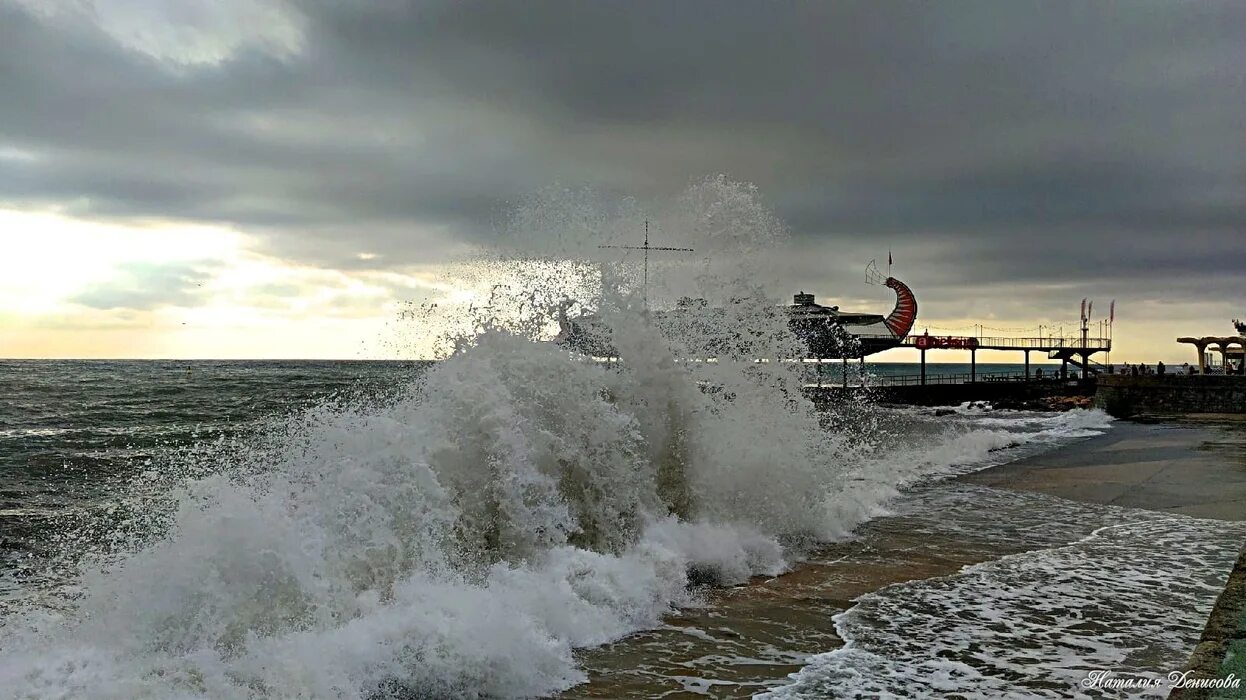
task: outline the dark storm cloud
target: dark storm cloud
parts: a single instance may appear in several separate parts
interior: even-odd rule
[[[0,199],[15,204],[58,203],[90,215],[164,217],[230,222],[260,233],[281,254],[328,266],[395,265],[434,259],[456,243],[495,237],[509,205],[553,181],[648,197],[677,191],[694,178],[719,171],[756,183],[810,250],[833,250],[846,269],[891,245],[938,286],[971,275],[980,282],[1062,282],[1096,276],[1122,286],[1201,273],[1218,286],[1246,264],[1246,84],[1245,5],[1238,3],[837,3],[683,2],[502,3],[305,2],[291,6],[303,33],[302,49],[283,56],[244,46],[219,65],[173,66],[126,47],[89,21],[61,15],[39,16],[0,1],[0,146],[34,154],[34,159],[0,159]]]

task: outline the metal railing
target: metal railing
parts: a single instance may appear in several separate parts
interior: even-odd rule
[[[1025,350],[1076,349],[1111,349],[1111,338],[1083,338],[1079,336],[1065,337],[1018,337],[964,336],[955,339],[968,341],[972,338],[980,348]],[[901,344],[905,346],[916,347],[919,335],[908,335]],[[967,348],[945,348],[949,349],[969,349]]]
[[[1027,376],[1022,372],[984,372],[973,374],[968,372],[958,373],[926,374],[924,385],[939,385],[981,383],[1058,382],[1064,381],[1055,370],[1041,377]],[[923,385],[921,374],[889,375],[867,375],[863,378],[855,373],[848,376],[847,386],[856,388],[873,387],[914,386]],[[839,377],[828,375],[819,382],[806,383],[809,388],[844,386],[844,381]]]

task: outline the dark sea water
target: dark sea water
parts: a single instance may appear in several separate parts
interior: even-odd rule
[[[111,506],[118,491],[152,465],[152,459],[203,442],[245,435],[275,418],[330,400],[381,399],[407,383],[427,363],[355,361],[112,361],[0,360],[0,599],[15,588],[22,577],[57,555],[68,527],[86,527],[92,515]]]

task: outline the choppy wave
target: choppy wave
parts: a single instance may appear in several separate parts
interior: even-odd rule
[[[789,568],[807,543],[847,536],[856,524],[881,512],[903,484],[1004,460],[1003,450],[1104,427],[1102,414],[1077,413],[1026,424],[973,424],[973,418],[924,428],[923,439],[859,428],[829,429],[800,391],[803,380],[789,363],[753,361],[801,352],[776,304],[746,274],[705,268],[695,279],[699,295],[729,310],[720,326],[653,329],[637,289],[617,286],[591,265],[576,267],[601,287],[591,307],[609,329],[622,361],[608,366],[581,358],[540,338],[565,292],[554,283],[568,268],[560,266],[518,302],[530,315],[508,323],[494,309],[455,339],[453,354],[380,402],[327,403],[295,415],[262,435],[189,452],[178,464],[154,461],[139,490],[169,489],[141,506],[121,504],[112,535],[123,543],[86,557],[81,571],[53,602],[33,598],[0,625],[0,697],[249,698],[513,697],[553,693],[585,680],[572,652],[654,624],[673,607],[694,603],[689,570],[727,584]],[[714,179],[684,198],[688,234],[738,250],[743,240],[773,241],[774,224],[748,190]],[[721,361],[694,366],[686,360],[710,354]]]
[[[87,571],[77,586],[80,596],[65,613],[33,612],[5,622],[0,679],[14,697],[382,697],[388,695],[524,696],[553,692],[583,681],[571,651],[657,624],[662,614],[694,600],[687,587],[689,568],[709,570],[724,583],[781,572],[800,554],[779,543],[788,536],[833,539],[878,512],[905,481],[1004,460],[997,450],[1104,421],[1098,414],[1052,417],[1030,432],[949,424],[908,452],[874,455],[848,453],[841,438],[817,429],[816,416],[765,400],[720,402],[662,362],[620,370],[575,360],[560,349],[499,333],[480,337],[473,348],[433,368],[407,399],[378,407],[314,409],[248,454],[233,454],[234,469],[193,481],[183,487],[170,531],[136,551]]]

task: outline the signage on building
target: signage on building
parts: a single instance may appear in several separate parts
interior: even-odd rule
[[[931,349],[976,349],[978,346],[978,339],[974,337],[964,337],[932,336],[925,334],[914,337],[914,346],[922,350]]]

